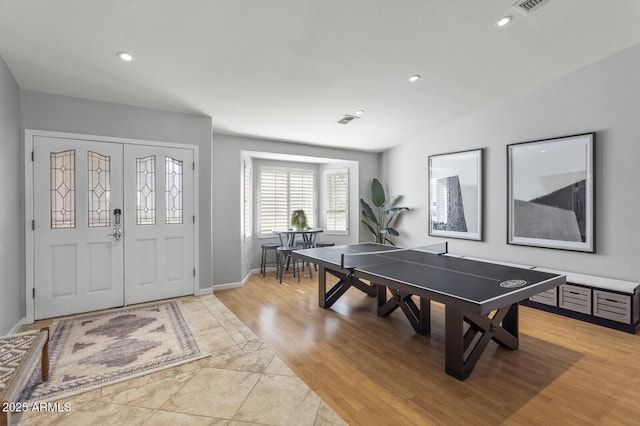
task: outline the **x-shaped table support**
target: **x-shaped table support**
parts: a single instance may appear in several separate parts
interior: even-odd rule
[[[389,315],[399,307],[407,318],[417,334],[427,334],[430,330],[430,300],[424,298],[420,298],[420,308],[416,305],[412,298],[412,295],[392,288],[388,288],[392,297],[387,300],[387,287],[378,284],[377,289],[377,312],[378,316],[385,317]]]
[[[496,310],[493,315],[485,316],[464,312],[459,309],[445,305],[445,369],[447,373],[461,380],[466,379],[471,373],[490,341],[493,340],[502,346],[511,350],[518,350],[518,303]],[[412,294],[406,293],[396,289],[388,288],[392,297],[388,299],[387,286],[377,285],[378,315],[384,317],[394,312],[397,308],[401,309],[416,332],[420,334],[424,334],[430,332],[430,300],[420,296],[420,307],[418,307],[412,298]],[[465,323],[469,324],[468,329],[464,331]]]
[[[445,372],[463,381],[469,376],[489,342],[493,340],[502,346],[511,350],[517,350],[519,345],[518,334],[518,303],[498,309],[491,316],[484,316],[463,312],[455,307],[445,306]],[[464,332],[464,322],[469,323],[469,328]]]
[[[374,284],[369,285],[353,275],[353,271],[350,271],[343,273],[320,266],[319,269],[319,306],[326,309],[330,307],[352,286],[372,297],[376,296],[376,285]],[[339,282],[337,283],[327,291],[326,276],[327,272],[339,279]]]
[[[519,345],[518,334],[518,304],[516,303],[497,310],[487,316],[463,311],[453,305],[445,305],[445,372],[460,380],[464,380],[470,375],[485,349],[491,340],[510,350],[517,350]],[[430,331],[430,300],[419,296],[419,306],[413,301],[412,294],[379,284],[369,284],[361,280],[350,271],[342,272],[319,266],[319,306],[325,309],[331,307],[349,288],[354,287],[370,296],[377,296],[377,314],[382,317],[388,316],[397,309],[400,308],[416,332],[423,335]],[[328,272],[340,281],[327,291],[326,276]],[[465,324],[469,325],[465,332]]]

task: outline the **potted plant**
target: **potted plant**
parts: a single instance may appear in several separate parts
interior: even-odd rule
[[[371,201],[374,207],[373,209],[365,200],[360,199],[363,217],[362,221],[373,236],[374,241],[377,243],[395,245],[393,241],[389,239],[389,235],[394,236],[399,236],[399,232],[392,227],[401,211],[410,210],[408,207],[398,207],[394,205],[402,196],[394,196],[387,199],[383,186],[378,179],[374,178],[371,187]]]
[[[307,219],[306,215],[304,210],[294,210],[291,215],[291,219],[290,221],[291,227],[297,230],[303,230],[308,228]]]

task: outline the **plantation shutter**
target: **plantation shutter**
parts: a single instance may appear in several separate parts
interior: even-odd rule
[[[348,228],[348,171],[344,170],[337,171],[329,171],[326,176],[325,227],[327,232],[347,232]]]
[[[250,164],[249,166],[245,161],[244,166],[244,176],[243,199],[243,228],[245,240],[251,238],[252,234],[252,207],[252,170]]]
[[[287,229],[289,226],[288,219],[289,215],[288,206],[288,174],[286,169],[282,169],[260,168],[260,205],[259,209],[260,221],[260,234],[270,233],[274,230],[279,229]]]
[[[315,193],[314,189],[315,173],[309,170],[290,170],[289,175],[289,215],[295,210],[304,210],[307,218],[307,222],[309,227],[315,226],[314,209],[315,211]]]

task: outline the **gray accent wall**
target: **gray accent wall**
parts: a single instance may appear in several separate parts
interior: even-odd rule
[[[7,334],[25,314],[24,266],[25,262],[24,251],[24,239],[22,235],[22,217],[23,193],[17,190],[16,185],[21,179],[20,155],[21,149],[19,125],[20,91],[16,81],[1,56],[0,58],[0,181],[3,187],[3,194],[0,206],[0,336]]]
[[[27,91],[22,91],[20,95],[20,125],[23,139],[25,129],[32,129],[126,138],[195,145],[199,146],[199,203],[199,286],[200,290],[211,288],[213,272],[211,265],[212,248],[211,231],[211,145],[212,130],[211,118],[207,116],[162,111],[132,106],[43,93]],[[24,195],[24,181],[19,192]]]
[[[603,60],[450,124],[382,153],[383,175],[394,193],[405,194],[405,203],[414,208],[411,214],[405,216],[399,227],[403,245],[417,246],[445,240],[428,236],[428,155],[482,148],[486,148],[485,175],[484,242],[449,239],[449,250],[454,253],[634,281],[640,281],[640,161],[640,45],[636,45]],[[596,131],[596,174],[595,254],[510,245],[506,245],[507,233],[507,144],[585,133]]]

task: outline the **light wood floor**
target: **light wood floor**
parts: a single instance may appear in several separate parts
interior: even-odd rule
[[[373,425],[450,424],[586,425],[591,424],[640,425],[640,336],[613,330],[525,307],[520,307],[520,350],[509,351],[492,342],[467,380],[459,381],[444,373],[444,308],[432,302],[432,330],[429,335],[417,336],[399,309],[387,318],[376,317],[375,300],[352,288],[330,309],[325,310],[318,307],[317,280],[304,277],[300,283],[292,277],[285,277],[285,283],[280,285],[271,271],[265,279],[257,273],[241,288],[218,291],[214,294],[349,424]]]

